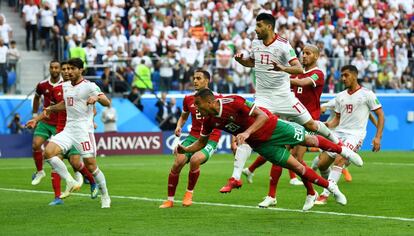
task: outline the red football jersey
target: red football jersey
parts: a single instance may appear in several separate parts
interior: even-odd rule
[[[50,80],[48,79],[49,80],[44,80],[38,83],[36,87],[36,94],[39,96],[43,96],[43,107],[46,108],[51,105],[53,105],[52,100],[51,102],[53,88],[58,84],[62,82],[60,81],[55,84],[51,84]],[[49,118],[42,120],[46,123],[55,126],[57,123],[57,114],[52,112]]]
[[[193,137],[199,138],[204,117],[201,116],[201,114],[196,108],[194,104],[194,94],[193,94],[185,96],[183,102],[183,111],[185,112],[189,112],[191,113],[192,121],[192,126],[190,131],[190,135],[195,136]],[[221,131],[217,129],[214,129],[210,136],[210,140],[217,142],[219,141],[221,135]]]
[[[304,73],[305,74],[296,75],[292,75],[291,78],[305,79],[309,79],[313,82],[313,86],[304,86],[306,87],[296,86],[292,85],[291,88],[295,94],[295,95],[299,100],[307,109],[311,115],[314,120],[319,120],[320,116],[320,99],[324,85],[324,73],[316,67]]]
[[[204,119],[201,135],[206,136],[210,134],[214,128],[223,130],[231,134],[236,135],[243,132],[251,126],[255,122],[255,118],[251,116],[255,105],[242,97],[235,95],[230,95],[219,98],[220,106],[220,111],[217,116],[211,115]],[[267,110],[267,109],[260,107],[260,109],[266,113],[270,119],[258,130],[252,134],[250,136],[246,141],[251,147],[256,147],[262,143],[270,139],[277,123],[278,117]]]
[[[66,123],[66,110],[55,113],[57,116],[56,133],[57,133],[61,132],[64,128]],[[55,87],[54,88],[52,91],[52,102],[54,102],[56,104],[61,102],[62,100],[63,102],[63,92],[62,85],[59,85]]]

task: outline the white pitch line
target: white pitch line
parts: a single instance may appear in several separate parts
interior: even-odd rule
[[[239,208],[249,209],[266,210],[279,211],[286,212],[309,213],[322,214],[326,215],[345,216],[349,216],[362,218],[379,219],[390,220],[405,221],[414,222],[414,218],[394,217],[373,215],[369,215],[348,213],[333,212],[319,211],[312,210],[305,212],[301,210],[296,209],[278,208],[260,208],[253,206],[233,204],[218,203],[206,202],[193,202],[193,204],[224,207]],[[128,196],[123,196],[111,195],[111,198],[120,199],[126,199],[142,201],[157,202],[162,202],[166,199],[158,199],[142,197]],[[47,194],[53,194],[53,192],[47,191],[36,190],[20,189],[4,188],[0,188],[1,191],[18,192],[30,193]],[[72,193],[72,195],[86,197],[90,197],[90,194],[76,193]],[[175,202],[181,202],[180,200]]]

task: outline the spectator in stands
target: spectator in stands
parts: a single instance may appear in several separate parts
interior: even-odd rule
[[[106,50],[107,50],[105,55],[102,58],[103,63],[110,67],[112,71],[116,71],[117,69],[118,56],[114,53],[113,48],[109,46]]]
[[[17,112],[14,116],[12,121],[8,124],[8,128],[10,129],[10,133],[13,134],[21,134],[24,128],[24,126],[21,122],[20,120],[20,116]]]
[[[177,62],[174,52],[170,50],[168,52],[166,57],[161,57],[159,61],[158,62],[160,70],[160,90],[163,91],[167,91],[171,90],[172,86],[173,72],[173,68]]]
[[[118,93],[122,93],[128,91],[128,85],[124,78],[121,74],[116,71],[111,70],[111,67],[104,67],[104,72],[101,77],[102,85],[102,90],[107,93],[111,93],[113,92]]]
[[[357,51],[361,51],[359,52],[364,53],[366,48],[365,40],[364,38],[360,36],[360,29],[357,28],[355,31],[355,37],[351,39],[350,43],[351,53],[352,51],[352,56],[355,57],[357,53]]]
[[[139,90],[142,95],[146,90],[153,90],[153,84],[151,78],[151,69],[146,65],[145,64],[145,60],[141,60],[140,64],[136,66],[135,73],[133,82],[133,86],[136,86]]]
[[[141,95],[138,88],[139,87],[133,86],[130,93],[127,98],[132,103],[141,111],[145,110],[141,102]]]
[[[8,68],[9,72],[13,71],[16,72],[16,65],[20,58],[20,53],[16,46],[16,43],[13,39],[10,43],[10,49],[9,47],[7,54],[8,52],[7,58]]]
[[[40,26],[41,26],[40,30],[41,50],[45,50],[46,46],[49,47],[50,43],[50,33],[54,24],[54,13],[52,9],[50,7],[50,3],[47,1],[45,1],[41,9],[39,14],[40,16]]]
[[[87,66],[85,74],[91,76],[95,75],[96,71],[94,67],[89,67],[89,66],[97,64],[96,62],[97,60],[97,51],[94,47],[93,45],[93,41],[90,39],[88,39],[86,43],[86,47],[84,49],[86,56],[86,62]]]
[[[155,118],[158,123],[160,123],[165,119],[166,119],[168,115],[168,112],[167,93],[162,91],[161,96],[158,101],[157,101],[155,105],[158,109],[158,111]]]
[[[7,67],[7,63],[8,47],[3,43],[3,39],[0,38],[0,75],[2,78],[3,93],[6,94],[8,90],[8,78]]]
[[[37,23],[38,17],[37,15],[39,12],[38,6],[34,4],[34,0],[29,0],[24,6],[22,10],[23,18],[26,30],[26,46],[28,51],[30,51],[30,36],[32,39],[32,50],[37,50],[36,46],[37,42]]]
[[[11,41],[13,37],[13,31],[10,25],[6,23],[5,24],[5,19],[3,15],[0,15],[0,38],[4,39],[3,40],[3,43],[7,46],[9,46],[10,39]]]
[[[225,94],[236,94],[238,91],[236,84],[234,83],[232,77],[230,76],[228,76],[222,80],[219,92]]]
[[[351,65],[353,65],[357,67],[359,73],[358,74],[358,78],[357,78],[359,82],[361,82],[365,74],[366,69],[368,68],[369,64],[365,59],[361,51],[358,50],[356,53],[356,57],[352,60]]]
[[[155,104],[158,108],[158,113],[157,111],[156,119],[159,123],[159,125],[160,129],[164,131],[169,130],[174,130],[176,127],[177,122],[181,114],[181,110],[180,108],[176,106],[176,99],[174,98],[170,98],[170,102],[166,102],[166,93],[161,93],[161,99]]]
[[[228,48],[224,42],[221,42],[220,45],[219,50],[216,51],[216,68],[218,69],[218,73],[221,78],[226,78],[228,74],[228,70],[230,69],[232,58],[232,53],[229,48]]]
[[[117,113],[115,108],[113,107],[112,106],[110,102],[110,104],[107,108],[106,106],[102,112],[101,119],[104,125],[104,132],[117,132],[117,123],[116,125],[117,119]],[[110,100],[112,100],[111,98]]]

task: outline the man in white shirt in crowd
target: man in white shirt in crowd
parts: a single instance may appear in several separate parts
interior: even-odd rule
[[[8,90],[8,82],[7,65],[7,58],[8,48],[5,44],[4,46],[3,40],[4,39],[0,38],[0,75],[2,78],[3,93],[6,94]]]
[[[54,13],[50,7],[48,2],[45,2],[42,9],[40,11],[40,24],[41,26],[40,31],[41,49],[44,50],[48,44],[49,46],[50,44],[50,33],[52,28],[54,24]]]
[[[37,34],[37,15],[39,11],[38,7],[34,4],[34,0],[30,0],[28,4],[24,5],[23,10],[22,8],[23,18],[26,30],[26,46],[28,51],[30,51],[30,36],[32,36],[32,48],[33,50],[37,50],[36,46]]]
[[[9,24],[5,23],[5,20],[3,15],[0,15],[0,36],[3,40],[3,43],[7,46],[9,46],[9,41],[12,40],[12,34],[13,32],[11,26]]]

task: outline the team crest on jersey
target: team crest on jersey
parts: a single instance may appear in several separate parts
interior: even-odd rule
[[[49,91],[50,90],[46,89],[45,93],[49,93]]]

